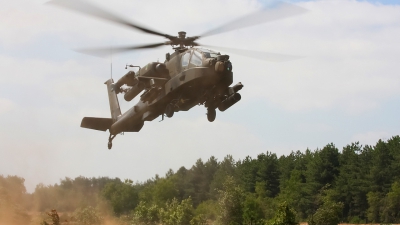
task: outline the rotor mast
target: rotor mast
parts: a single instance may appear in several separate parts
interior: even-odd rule
[[[178,31],[178,36],[171,39],[170,43],[172,45],[174,50],[179,51],[186,50],[188,46],[193,46],[198,45],[193,41],[197,39],[197,37],[186,37],[186,32],[184,31],[180,31],[179,33]],[[173,46],[178,46],[176,47]]]
[[[181,39],[180,43],[180,47],[178,48],[183,49],[185,47],[184,42],[184,41],[186,37],[186,33],[185,31],[182,31],[178,32],[178,38]]]

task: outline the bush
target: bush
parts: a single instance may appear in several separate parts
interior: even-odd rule
[[[85,208],[77,209],[74,213],[74,219],[78,224],[79,225],[95,225],[102,224],[103,220],[103,218],[101,217],[96,209],[90,206]]]
[[[107,183],[102,191],[102,195],[110,204],[113,210],[116,215],[120,215],[124,213],[128,213],[136,207],[138,203],[138,194],[134,187],[130,181],[125,181],[125,183],[116,181],[114,182]]]
[[[190,225],[203,225],[207,224],[207,222],[206,217],[202,214],[200,214],[192,218],[191,222],[190,220]]]
[[[243,218],[245,223],[248,224],[263,224],[264,219],[264,215],[262,209],[260,201],[254,196],[250,194],[246,196],[246,199],[243,206],[244,207],[243,212]]]
[[[150,225],[157,224],[159,221],[159,208],[155,205],[150,206],[146,206],[146,202],[141,201],[135,209],[133,213],[133,220],[134,224],[143,224]]]
[[[176,198],[175,198],[171,201],[166,203],[166,207],[161,209],[160,212],[160,219],[162,224],[167,225],[185,225],[189,224],[193,217],[193,210],[192,201],[190,197],[187,199],[182,200],[180,204]]]
[[[295,212],[294,211],[292,208],[290,208],[286,202],[283,202],[283,203],[279,205],[277,212],[276,212],[274,217],[269,221],[268,220],[267,225],[297,225]]]
[[[310,221],[309,224],[322,225],[337,225],[340,221],[341,216],[343,207],[343,203],[338,203],[330,201],[326,202],[324,202],[324,203],[321,207],[317,209],[316,213],[313,215],[312,220],[314,221]]]
[[[203,202],[198,205],[195,211],[195,214],[196,216],[200,215],[206,219],[207,220],[215,221],[217,217],[218,209],[218,203],[212,200],[208,200]]]
[[[355,216],[351,218],[349,222],[349,223],[354,224],[364,224],[366,223],[365,220],[360,219],[360,217],[356,216]]]

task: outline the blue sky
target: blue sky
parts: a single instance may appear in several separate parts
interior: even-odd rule
[[[40,182],[47,184],[57,182],[61,177],[92,176],[111,176],[143,181],[157,174],[163,175],[169,168],[175,170],[182,166],[190,167],[199,158],[205,160],[213,154],[220,160],[229,153],[238,159],[268,151],[281,155],[292,151],[321,148],[332,142],[340,149],[355,140],[365,145],[400,134],[400,81],[398,60],[400,56],[400,9],[398,1],[297,1],[297,5],[308,9],[309,13],[295,17],[209,37],[200,42],[206,44],[305,56],[303,59],[282,63],[266,62],[228,53],[233,64],[234,83],[241,81],[244,85],[241,102],[224,112],[217,112],[217,120],[211,124],[207,121],[204,107],[198,106],[187,112],[180,112],[162,122],[146,122],[141,132],[117,136],[112,151],[106,150],[108,134],[80,128],[79,124],[83,116],[110,117],[105,82],[110,76],[110,60],[83,55],[70,50],[82,47],[149,43],[164,41],[159,38],[133,31],[77,14],[43,5],[46,0],[21,0],[11,1],[2,0],[0,13],[0,135],[3,139],[0,143],[0,173],[25,177],[29,191]],[[210,0],[200,6],[194,1],[179,2],[186,9],[184,18],[171,16],[168,12],[174,10],[173,4],[156,0],[130,2],[118,0],[110,6],[107,1],[93,0],[94,2],[135,21],[169,34],[184,30],[190,35],[196,35],[260,8],[260,4],[249,0],[239,0],[227,6],[224,1]],[[169,47],[113,56],[113,75],[116,80],[126,73],[125,64],[130,63],[142,66],[151,61],[163,60],[166,52],[172,52]],[[125,102],[120,98],[121,108],[125,111],[135,103]],[[148,9],[160,17],[148,15]]]
[[[369,2],[373,3],[377,3],[391,5],[399,5],[400,3],[398,0],[366,0]]]

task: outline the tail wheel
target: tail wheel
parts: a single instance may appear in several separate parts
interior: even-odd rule
[[[215,120],[216,116],[216,110],[213,108],[208,108],[207,111],[207,118],[209,122],[213,122]]]
[[[174,114],[174,106],[172,104],[168,104],[166,107],[165,111],[165,115],[169,118],[171,118]]]
[[[108,149],[111,150],[112,146],[112,141],[116,136],[117,135],[113,135],[110,133],[108,141]]]

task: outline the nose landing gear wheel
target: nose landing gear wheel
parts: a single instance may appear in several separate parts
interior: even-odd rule
[[[213,108],[208,108],[207,111],[207,118],[209,122],[213,122],[215,120],[216,116],[216,110]]]

